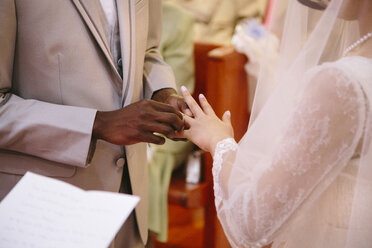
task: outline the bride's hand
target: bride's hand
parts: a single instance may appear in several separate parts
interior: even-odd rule
[[[230,112],[228,111],[225,112],[221,121],[217,116],[205,97],[201,94],[199,97],[201,108],[197,103],[190,94],[187,89],[183,86],[181,90],[185,100],[189,107],[194,117],[194,118],[184,115],[185,125],[190,128],[184,131],[183,135],[194,143],[202,149],[209,152],[214,156],[214,151],[217,143],[222,140],[228,138],[233,138],[234,134],[230,118]]]

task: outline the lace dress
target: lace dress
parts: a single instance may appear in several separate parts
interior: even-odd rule
[[[336,248],[344,246],[346,237],[358,165],[358,159],[361,148],[363,133],[372,95],[365,90],[372,81],[372,60],[362,57],[347,57],[331,63],[326,63],[311,70],[304,75],[305,89],[298,97],[296,106],[282,129],[280,137],[273,137],[273,142],[277,143],[271,153],[253,153],[249,150],[242,150],[242,144],[238,144],[232,139],[227,139],[218,143],[214,157],[213,174],[214,180],[215,202],[219,219],[229,240],[233,247],[259,247],[273,242],[273,247],[284,247],[295,248],[299,247]],[[249,163],[253,155],[258,163]],[[239,157],[247,158],[238,160]]]

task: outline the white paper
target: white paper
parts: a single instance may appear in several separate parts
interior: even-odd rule
[[[4,199],[0,204],[0,247],[14,248],[79,247],[95,247],[99,248],[108,247],[124,222],[139,201],[139,197],[123,194],[100,191],[85,191],[74,186],[58,180],[38,175],[28,172]]]

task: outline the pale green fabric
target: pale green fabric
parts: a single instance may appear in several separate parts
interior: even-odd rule
[[[246,18],[257,18],[261,20],[265,15],[267,0],[170,0],[175,2],[191,12],[196,20],[194,40],[210,43],[216,43],[230,46],[233,33],[234,33],[235,27],[240,21]]]
[[[165,144],[161,146],[150,144],[151,158],[148,163],[149,177],[149,227],[150,231],[156,234],[158,241],[167,242],[168,220],[168,208],[167,206],[168,200],[167,196],[171,177],[173,169],[184,162],[194,146],[191,142],[173,141],[167,139]],[[161,43],[159,49],[165,60],[172,68],[175,74],[177,85],[177,91],[183,85],[193,92],[194,87],[193,40],[192,42],[193,32],[193,17],[187,12],[180,7],[170,2],[163,2],[163,34]]]
[[[180,88],[183,84],[191,92],[193,92],[194,86],[194,65],[193,46],[194,24],[194,20],[192,15],[177,4],[167,1],[163,1],[163,29],[162,38],[160,43],[159,50],[166,62],[170,65],[174,72],[178,91],[180,94]]]
[[[149,230],[156,234],[158,240],[166,243],[168,234],[168,208],[167,204],[168,200],[167,196],[171,177],[173,169],[177,167],[185,161],[188,155],[192,151],[193,145],[191,142],[183,142],[181,141],[177,142],[167,139],[166,143],[163,146],[151,145],[152,154],[152,158],[149,163]]]

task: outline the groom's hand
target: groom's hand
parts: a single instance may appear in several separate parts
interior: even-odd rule
[[[192,117],[192,113],[189,108],[185,100],[182,96],[177,95],[177,92],[172,88],[166,88],[157,91],[153,94],[152,99],[156,101],[162,102],[168,104],[172,106],[177,110],[191,117]]]
[[[153,95],[152,99],[158,101],[168,104],[169,104],[179,111],[186,115],[190,117],[193,117],[193,115],[187,104],[185,100],[182,96],[177,95],[177,92],[172,88],[166,88],[155,92]],[[171,139],[177,141],[186,141],[187,139],[183,137],[183,130],[188,128],[186,127],[185,127],[181,130],[177,131]]]
[[[184,122],[181,113],[171,106],[171,105],[151,100],[142,100],[115,111],[110,111],[104,112],[98,111],[96,117],[93,128],[93,137],[97,139],[101,139],[114,144],[121,145],[129,145],[141,142],[160,144],[164,143],[166,139],[154,133],[161,134],[169,138],[173,138],[176,132],[183,130]]]

